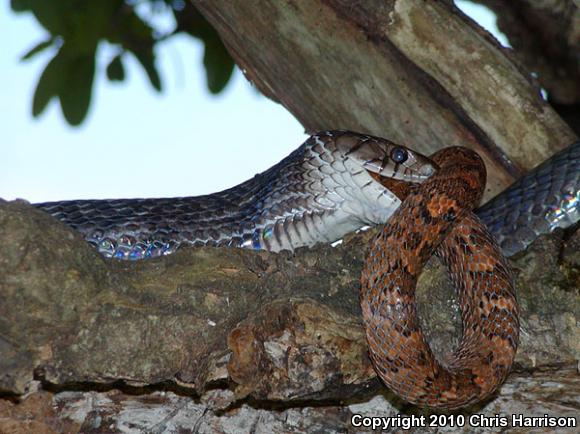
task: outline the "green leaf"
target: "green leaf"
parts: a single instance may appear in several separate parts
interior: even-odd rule
[[[203,41],[205,49],[203,62],[205,69],[208,89],[211,93],[216,94],[222,91],[229,81],[232,75],[234,67],[234,63],[216,31],[200,12],[193,5],[189,4],[181,11],[174,11],[177,24],[177,30],[185,32]]]
[[[154,49],[156,42],[155,38],[153,37],[154,29],[137,15],[134,10],[128,10],[126,7],[118,17],[118,26],[111,32],[107,34],[107,40],[112,43],[119,43],[125,51],[133,53],[144,69],[148,77],[151,84],[155,90],[160,91],[162,87],[159,73],[155,65],[155,56]],[[117,31],[122,28],[122,32]]]
[[[160,91],[162,89],[160,77],[158,72],[155,66],[155,57],[152,46],[148,51],[144,51],[134,52],[134,54],[145,70],[147,74],[151,84],[155,90]]]
[[[31,6],[31,1],[29,0],[11,0],[11,9],[15,12],[22,12],[30,10]]]
[[[121,56],[123,54],[118,54],[120,55],[115,56],[109,64],[106,70],[107,76],[110,81],[123,81],[125,78],[125,72]]]
[[[91,54],[85,54],[68,59],[63,72],[63,81],[66,85],[62,86],[59,94],[63,115],[69,124],[75,126],[79,125],[86,117],[91,101],[93,83],[95,71],[95,51]]]
[[[184,9],[180,11],[174,10],[177,26],[176,30],[185,32],[194,37],[204,40],[209,35],[217,32],[193,4],[188,3]]]
[[[62,53],[59,51],[49,62],[42,73],[37,84],[33,98],[32,113],[34,117],[38,117],[45,109],[49,102],[53,97],[57,96],[60,90],[62,76],[61,72],[64,63]]]
[[[45,49],[51,46],[54,42],[54,37],[39,43],[28,51],[27,53],[22,56],[20,60],[23,61],[27,60],[31,58]]]
[[[67,33],[67,25],[71,15],[75,10],[74,0],[59,0],[55,1],[35,0],[24,0],[18,1],[14,0],[11,5],[14,11],[31,11],[42,26],[50,33],[54,36],[58,35],[63,36]]]
[[[205,40],[205,49],[203,62],[206,70],[207,84],[208,88],[211,93],[216,94],[222,91],[229,81],[232,75],[234,67],[234,63],[222,42],[216,34],[215,34]]]
[[[126,7],[126,3],[122,0],[82,0],[77,7],[77,17],[70,12],[71,18],[76,18],[74,22],[74,34],[72,36],[76,39],[82,39],[81,47],[87,47],[89,51],[92,51],[92,46],[97,45],[100,40],[105,38],[111,27],[115,27],[116,15],[119,9]]]

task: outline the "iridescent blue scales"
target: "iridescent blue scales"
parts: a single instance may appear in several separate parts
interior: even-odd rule
[[[278,164],[249,180],[228,190],[204,196],[162,199],[79,200],[35,204],[40,208],[79,231],[105,256],[123,259],[138,259],[170,254],[183,244],[240,247],[273,251],[288,250],[321,242],[332,242],[361,227],[385,222],[399,205],[401,201],[380,183],[372,178],[371,173],[416,184],[428,178],[435,170],[430,160],[415,152],[384,139],[345,131],[328,131],[313,136]]]

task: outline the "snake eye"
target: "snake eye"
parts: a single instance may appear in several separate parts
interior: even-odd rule
[[[398,164],[405,162],[408,158],[408,152],[403,148],[399,147],[395,147],[391,152],[390,156],[393,161]]]

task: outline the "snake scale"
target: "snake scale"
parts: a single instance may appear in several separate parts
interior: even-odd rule
[[[485,184],[485,168],[478,155],[464,148],[450,148],[434,154],[431,159],[385,139],[346,131],[326,131],[313,136],[276,166],[231,189],[205,196],[165,199],[82,200],[44,203],[34,205],[76,229],[105,256],[123,259],[139,259],[169,254],[184,244],[240,247],[278,251],[338,240],[347,233],[367,225],[386,224],[367,252],[361,280],[361,303],[371,358],[377,372],[384,382],[403,398],[417,405],[446,409],[455,409],[486,398],[502,383],[509,372],[518,344],[518,311],[511,272],[503,254],[510,255],[522,250],[539,235],[577,222],[580,217],[580,142],[575,143],[536,168],[474,214],[470,211],[477,205]],[[425,263],[434,252],[445,264],[458,291],[462,314],[463,336],[450,361],[444,367],[435,359],[418,325],[414,295],[416,281]]]

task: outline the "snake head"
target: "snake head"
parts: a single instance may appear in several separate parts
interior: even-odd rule
[[[436,172],[438,166],[431,160],[425,156],[404,146],[392,142],[386,139],[370,136],[363,136],[345,153],[348,158],[356,161],[376,179],[387,178],[405,182],[420,183],[427,179]]]

